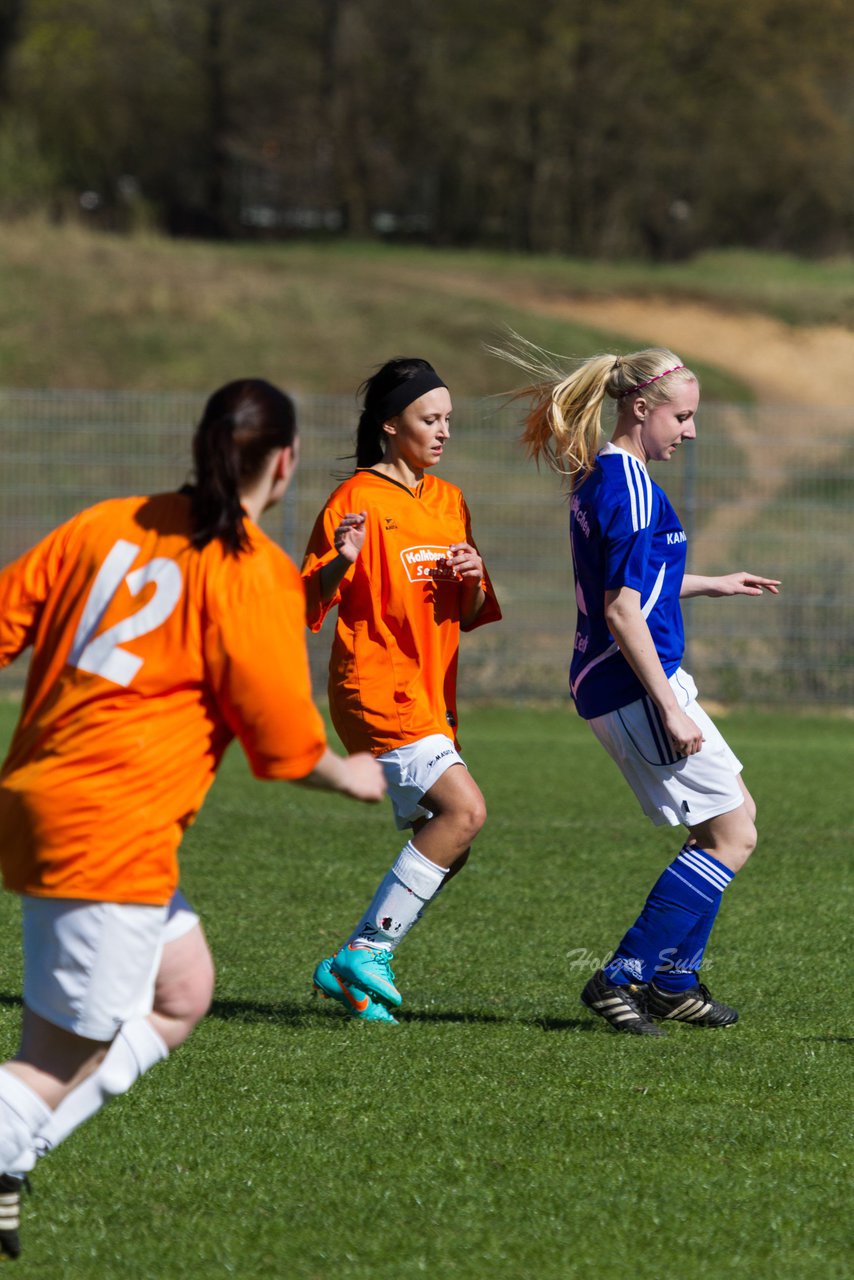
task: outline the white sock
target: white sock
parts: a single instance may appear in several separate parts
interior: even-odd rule
[[[168,1056],[168,1047],[146,1018],[137,1018],[122,1025],[100,1066],[65,1097],[37,1132],[35,1140],[37,1156],[44,1156],[84,1122],[96,1114],[105,1103],[129,1090],[141,1075]]]
[[[407,842],[394,864],[380,884],[362,920],[348,941],[390,950],[399,943],[419,917],[426,905],[441,887],[447,871],[420,854],[411,842]]]
[[[0,1067],[0,1173],[27,1172],[35,1162],[33,1147],[34,1136],[50,1117],[51,1110],[42,1099],[16,1075]]]

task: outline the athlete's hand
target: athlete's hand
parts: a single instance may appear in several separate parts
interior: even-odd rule
[[[373,803],[381,801],[387,791],[382,767],[370,753],[362,752],[344,758],[327,747],[309,774],[293,781],[300,785],[336,792],[364,802]]]
[[[667,732],[678,755],[685,757],[699,752],[705,740],[698,725],[678,706],[666,712],[662,712],[662,718]]]
[[[368,803],[380,802],[386,794],[386,783],[382,767],[370,753],[362,752],[346,757],[343,761],[345,781],[342,790],[353,798]]]
[[[706,593],[713,597],[733,596],[738,595],[761,596],[765,590],[775,595],[779,594],[780,580],[773,580],[744,571],[734,573],[713,578],[711,582],[711,589]]]
[[[333,544],[338,554],[350,563],[355,563],[364,543],[366,532],[366,511],[358,513],[349,513],[344,516],[335,531],[333,537]]]
[[[455,544],[450,544],[448,552],[448,560],[451,566],[463,582],[475,585],[480,583],[484,576],[484,570],[483,561],[474,547],[466,542]]]

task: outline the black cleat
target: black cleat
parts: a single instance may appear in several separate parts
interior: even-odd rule
[[[633,984],[618,986],[610,985],[603,969],[598,969],[583,989],[580,999],[583,1004],[603,1018],[617,1031],[639,1035],[663,1036],[665,1032],[648,1018],[645,1001],[647,988],[644,984]]]
[[[719,1027],[733,1025],[738,1019],[738,1013],[736,1009],[712,998],[705,985],[699,983],[684,991],[672,993],[660,990],[651,982],[646,989],[646,1006],[649,1016],[665,1021],[678,1021],[706,1027]]]
[[[22,1189],[26,1187],[29,1191],[29,1179],[3,1174],[0,1177],[0,1255],[13,1259],[18,1258],[21,1252],[19,1232],[20,1222],[20,1206]]]

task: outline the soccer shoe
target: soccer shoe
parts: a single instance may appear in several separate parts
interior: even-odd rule
[[[29,1188],[28,1179],[3,1173],[0,1177],[0,1256],[16,1259],[22,1253],[19,1235],[21,1194],[24,1187]]]
[[[612,1028],[621,1032],[639,1035],[662,1036],[665,1032],[648,1018],[645,1003],[646,986],[642,984],[615,986],[610,984],[603,970],[598,969],[583,989],[580,999],[583,1004],[607,1021]]]
[[[734,1025],[739,1016],[736,1009],[713,999],[705,985],[698,982],[695,986],[679,992],[664,992],[651,983],[647,986],[646,1003],[648,1015],[664,1021],[682,1021],[696,1026],[715,1027]]]
[[[387,950],[347,943],[332,958],[331,972],[340,978],[349,987],[355,987],[387,1005],[399,1008],[403,997],[394,984],[394,974],[391,968],[392,953]]]
[[[332,999],[342,1004],[352,1016],[360,1020],[383,1022],[397,1024],[396,1020],[386,1006],[375,1000],[358,988],[350,987],[335,975],[331,973],[332,956],[321,961],[316,968],[313,975],[313,987],[320,997]]]

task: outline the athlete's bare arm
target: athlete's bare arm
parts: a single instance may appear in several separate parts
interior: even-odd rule
[[[680,598],[689,598],[698,596],[725,597],[738,595],[761,596],[767,591],[775,595],[779,594],[780,580],[770,579],[744,571],[740,571],[728,575],[718,576],[684,575],[680,591]]]
[[[320,571],[320,596],[324,604],[328,603],[334,596],[345,575],[358,558],[365,540],[366,526],[366,512],[348,513],[342,519],[333,536],[333,544],[338,554],[335,559],[324,565]]]
[[[461,579],[462,591],[460,615],[463,625],[469,625],[473,622],[486,600],[486,595],[483,589],[484,568],[482,559],[475,548],[466,542],[450,544],[448,560]]]
[[[386,787],[382,767],[373,756],[364,751],[347,757],[341,757],[327,748],[311,773],[304,777],[296,780],[299,784],[342,793],[360,801],[375,803],[380,801],[385,797]]]
[[[605,620],[623,655],[659,709],[666,729],[677,752],[685,757],[701,750],[703,742],[702,730],[680,708],[663,668],[646,621],[642,614],[640,592],[627,587],[607,591],[605,597]]]

